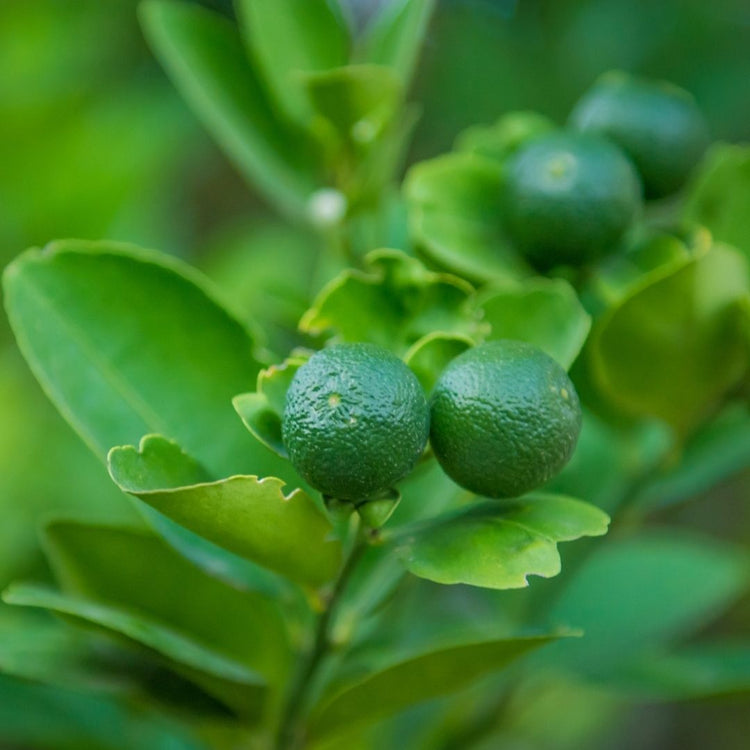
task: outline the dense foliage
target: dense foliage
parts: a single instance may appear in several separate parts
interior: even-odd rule
[[[649,514],[718,485],[750,463],[750,183],[748,147],[707,141],[707,126],[691,95],[678,87],[618,73],[601,78],[574,109],[568,127],[535,112],[511,112],[460,133],[450,151],[402,168],[419,112],[407,96],[434,6],[431,0],[386,2],[362,19],[348,3],[323,0],[238,0],[234,13],[176,0],[146,0],[139,10],[146,37],[170,78],[227,156],[289,227],[231,248],[209,277],[182,259],[122,242],[67,239],[28,249],[5,268],[4,301],[18,346],[44,391],[138,510],[102,520],[86,511],[42,522],[42,544],[56,585],[16,581],[2,595],[13,614],[0,618],[0,739],[24,746],[106,748],[499,748],[529,734],[543,747],[582,747],[593,739],[627,695],[669,702],[749,691],[750,644],[715,634],[685,645],[682,640],[737,601],[750,584],[747,550],[724,540],[645,522]],[[620,89],[643,104],[624,136],[598,117],[597,96],[618,105]],[[568,705],[597,715],[558,733]],[[661,137],[666,121],[684,123],[685,139]],[[531,733],[525,709],[547,718]],[[62,622],[26,614],[26,610],[52,611]],[[432,443],[425,450],[428,410],[432,409]],[[33,448],[42,457],[56,449],[39,441]]]

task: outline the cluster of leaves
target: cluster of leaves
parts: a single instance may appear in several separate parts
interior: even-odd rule
[[[433,5],[432,0],[394,4],[380,13],[364,34],[352,35],[342,7],[337,3],[284,0],[278,3],[240,0],[236,3],[237,26],[216,12],[172,0],[152,0],[141,7],[145,32],[172,79],[234,162],[270,201],[290,217],[323,222],[337,221],[343,213],[378,200],[397,168],[415,116],[404,111],[406,89],[413,73],[420,40]]]
[[[116,527],[69,519],[52,521],[44,529],[45,548],[60,589],[17,583],[4,594],[8,603],[47,610],[114,640],[74,636],[45,622],[31,632],[40,658],[25,658],[23,643],[0,648],[0,668],[26,713],[59,705],[60,733],[86,747],[290,747],[403,746],[403,724],[381,720],[429,700],[423,714],[407,713],[413,747],[466,747],[467,726],[508,732],[508,723],[493,724],[498,706],[534,683],[529,670],[509,679],[503,668],[526,653],[534,675],[554,672],[663,699],[750,689],[750,671],[729,668],[721,644],[676,651],[671,646],[734,600],[750,583],[747,558],[741,550],[671,531],[639,532],[580,554],[571,576],[526,588],[529,576],[554,577],[562,566],[556,543],[605,533],[609,510],[677,501],[747,463],[747,398],[750,235],[737,192],[748,194],[746,149],[718,146],[710,153],[673,222],[644,224],[626,252],[579,279],[534,276],[503,234],[498,203],[505,160],[524,139],[551,126],[541,117],[520,113],[461,135],[454,152],[412,167],[400,198],[388,197],[409,219],[404,250],[373,250],[319,289],[298,326],[308,348],[330,341],[372,340],[403,356],[428,391],[447,361],[478,341],[509,337],[534,343],[571,371],[589,412],[574,462],[543,492],[508,501],[478,501],[459,490],[428,457],[399,489],[403,499],[386,526],[362,545],[349,518],[330,514],[286,459],[279,433],[286,388],[308,350],[272,355],[202,273],[158,253],[113,243],[58,242],[23,254],[5,272],[6,305],[20,348],[50,398],[137,506],[144,522]],[[287,217],[325,225],[335,252],[351,245],[361,213],[374,209],[362,245],[379,248],[394,233],[382,224],[384,206],[411,120],[403,99],[432,3],[414,0],[391,4],[355,39],[335,3],[300,0],[238,1],[239,26],[194,4],[149,0],[142,13],[148,36],[176,83],[236,164]],[[0,718],[11,741],[45,743],[44,730],[12,725],[15,704],[3,701]],[[88,720],[93,714],[107,716],[106,738]],[[138,707],[144,695],[159,708],[159,717]],[[110,679],[106,693],[90,695],[104,674]],[[746,667],[750,644],[732,646]]]

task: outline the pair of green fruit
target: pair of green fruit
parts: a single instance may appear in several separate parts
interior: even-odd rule
[[[283,439],[295,468],[311,485],[328,496],[357,503],[387,491],[411,471],[423,452],[429,435],[435,455],[446,473],[459,485],[481,496],[514,498],[545,483],[567,463],[575,447],[581,424],[581,409],[575,389],[563,368],[543,352],[526,342],[503,340],[478,345],[455,358],[443,371],[428,402],[415,374],[398,358],[379,346],[363,343],[338,345],[318,352],[298,370],[288,390],[282,425]]]
[[[531,137],[508,161],[505,181],[504,204],[506,230],[516,246],[538,268],[545,270],[557,265],[586,265],[616,248],[640,212],[644,192],[647,199],[666,197],[682,187],[709,144],[708,129],[701,113],[689,93],[671,84],[640,79],[615,71],[602,77],[574,108],[570,118],[570,130],[549,132]]]

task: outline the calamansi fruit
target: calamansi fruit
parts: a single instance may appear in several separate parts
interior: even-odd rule
[[[705,120],[694,99],[687,91],[667,82],[641,79],[622,72],[611,72],[602,76],[577,104],[570,117],[571,127],[584,132],[602,134],[621,146],[633,160],[643,180],[647,198],[658,198],[669,195],[683,186],[691,172],[703,155],[709,143],[709,131]]]
[[[565,132],[556,132],[535,138],[517,152],[508,162],[504,190],[504,217],[509,236],[521,252],[539,269],[546,270],[558,265],[583,265],[615,249],[639,212],[641,201],[641,188],[635,169],[620,148],[599,137]]]
[[[511,340],[499,340],[486,343],[468,350],[450,362],[439,378],[431,397],[431,446],[444,471],[459,485],[479,495],[496,498],[519,496],[540,486],[562,469],[573,453],[581,426],[581,408],[574,386],[561,366],[545,353],[528,343]]]
[[[282,437],[292,462],[301,475],[314,487],[328,496],[353,502],[365,500],[391,488],[411,470],[422,453],[429,434],[429,410],[425,395],[415,375],[399,358],[379,346],[363,343],[335,345],[316,353],[295,374],[287,394],[282,423]]]

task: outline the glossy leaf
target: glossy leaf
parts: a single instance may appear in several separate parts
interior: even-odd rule
[[[192,735],[184,722],[175,721],[138,707],[131,702],[119,701],[107,696],[54,686],[48,686],[0,673],[0,737],[7,746],[97,750],[164,750],[208,750],[208,746]]]
[[[682,433],[687,432],[714,409],[727,391],[744,377],[748,366],[748,349],[741,326],[741,301],[750,294],[750,271],[744,258],[731,248],[716,246],[705,254],[690,260],[664,266],[646,275],[597,325],[591,336],[590,360],[596,381],[608,398],[633,414],[662,418]]]
[[[529,139],[550,131],[555,128],[555,124],[545,116],[533,111],[518,111],[508,113],[499,118],[493,125],[487,126],[478,125],[471,127],[459,134],[456,140],[455,150],[470,152],[502,163]]]
[[[279,459],[247,434],[233,412],[230,399],[254,381],[260,368],[253,354],[254,344],[246,329],[219,303],[204,278],[187,266],[166,256],[124,244],[72,241],[55,242],[43,250],[31,249],[7,267],[4,277],[5,303],[19,346],[48,396],[98,457],[103,460],[112,446],[137,442],[144,433],[161,432],[183,444],[213,479],[243,472],[279,476],[295,484],[300,481],[288,462]],[[181,529],[162,516],[146,508],[149,522],[184,554],[205,566],[222,568],[241,582],[246,573],[220,550]]]
[[[462,583],[496,589],[522,588],[528,585],[528,575],[551,577],[560,573],[561,565],[556,543],[606,533],[609,520],[607,515],[594,506],[563,496],[531,494],[517,500],[477,502],[456,512],[443,515],[412,528],[401,529],[392,543],[408,570],[419,577],[445,584]]]
[[[141,17],[146,34],[154,50],[175,84],[230,158],[235,162],[249,180],[285,211],[295,215],[303,214],[308,199],[317,186],[316,172],[317,166],[303,134],[291,128],[275,115],[261,80],[249,61],[238,31],[228,20],[195,4],[161,0],[148,0],[142,7]],[[263,2],[257,0],[256,6],[279,6],[282,1]],[[270,42],[271,32],[265,31]]]
[[[166,626],[264,676],[268,682],[280,681],[288,667],[289,651],[282,617],[277,604],[270,595],[258,592],[241,591],[218,580],[191,564],[151,533],[123,528],[84,524],[73,521],[55,521],[45,528],[44,547],[57,581],[68,594],[111,604],[146,615],[150,619]],[[233,612],[232,618],[216,617],[220,612]]]
[[[302,489],[294,489],[288,496],[283,493],[284,482],[276,477],[234,476],[224,480],[183,486],[156,486],[165,475],[164,466],[192,466],[192,461],[176,444],[158,436],[147,436],[138,447],[128,446],[114,448],[109,455],[110,474],[122,490],[136,496],[169,518],[227,550],[301,583],[318,587],[333,578],[339,567],[341,556],[340,543],[331,537],[332,525],[324,513]]]
[[[323,72],[307,74],[302,80],[314,112],[328,122],[345,142],[366,145],[377,139],[395,115],[401,102],[403,94],[401,83],[397,76],[387,67],[368,65],[343,67]]]
[[[371,24],[358,52],[363,59],[369,62],[390,67],[397,72],[405,86],[409,85],[414,73],[421,45],[425,36],[430,18],[435,4],[434,0],[398,0],[384,4],[379,14]]]
[[[472,308],[472,287],[457,277],[429,271],[417,260],[395,250],[376,250],[366,257],[368,271],[347,270],[334,279],[320,292],[312,307],[302,318],[299,328],[308,333],[319,335],[331,331],[339,341],[372,341],[403,355],[409,347],[422,337],[435,331],[471,335],[481,330],[477,312]]]
[[[245,470],[263,474],[284,470],[284,464],[255,443],[237,421],[231,406],[231,398],[255,380],[260,368],[253,355],[253,342],[244,327],[220,305],[202,278],[190,268],[166,256],[123,244],[74,241],[55,242],[44,250],[30,249],[7,268],[4,278],[6,307],[21,350],[53,402],[101,459],[112,446],[137,442],[144,433],[160,432],[176,440],[216,478]]]
[[[238,394],[233,400],[234,407],[245,425],[255,437],[280,456],[287,458],[288,454],[282,439],[281,426],[286,397],[286,392],[297,370],[307,359],[303,357],[291,357],[279,365],[274,365],[259,372],[255,393]]]
[[[77,596],[68,596],[42,586],[27,584],[14,584],[2,594],[6,603],[22,606],[41,608],[93,625],[119,635],[165,657],[177,671],[185,668],[187,675],[217,697],[241,713],[257,715],[266,685],[259,674],[186,636],[145,616],[116,606]]]
[[[613,674],[637,654],[703,627],[745,590],[750,582],[750,569],[746,553],[726,543],[676,532],[651,530],[633,537],[614,540],[597,548],[568,581],[549,615],[550,622],[561,622],[583,629],[586,635],[582,642],[557,644],[548,651],[549,663],[558,668],[564,664],[568,669],[601,676]]]
[[[404,360],[416,375],[426,393],[429,394],[437,381],[442,371],[451,360],[476,343],[466,335],[437,332],[422,337],[411,346],[404,356]]]
[[[269,89],[287,115],[304,122],[309,115],[309,108],[302,86],[302,74],[344,66],[348,62],[350,43],[348,32],[327,0],[238,0],[237,7],[248,45]]]
[[[544,635],[445,645],[432,650],[404,655],[385,664],[370,664],[365,658],[361,663],[347,665],[350,683],[334,687],[313,711],[311,722],[313,736],[321,736],[360,723],[368,723],[410,707],[416,703],[456,692],[488,674],[499,671],[521,656],[554,640],[560,635]]]
[[[407,175],[404,188],[409,214],[410,234],[419,251],[441,267],[477,282],[512,279],[529,274],[528,267],[511,247],[501,230],[501,209],[502,171],[493,161],[470,153],[458,153],[443,156],[414,165]]]
[[[485,290],[480,297],[479,306],[484,313],[484,320],[492,327],[488,339],[517,339],[534,344],[559,362],[567,370],[579,354],[590,330],[591,318],[581,304],[573,288],[565,280],[536,277],[524,281]]]
[[[750,215],[747,209],[750,198],[750,146],[717,143],[710,149],[689,188],[684,206],[684,217],[708,228],[716,241],[728,243],[736,247],[750,259]]]

